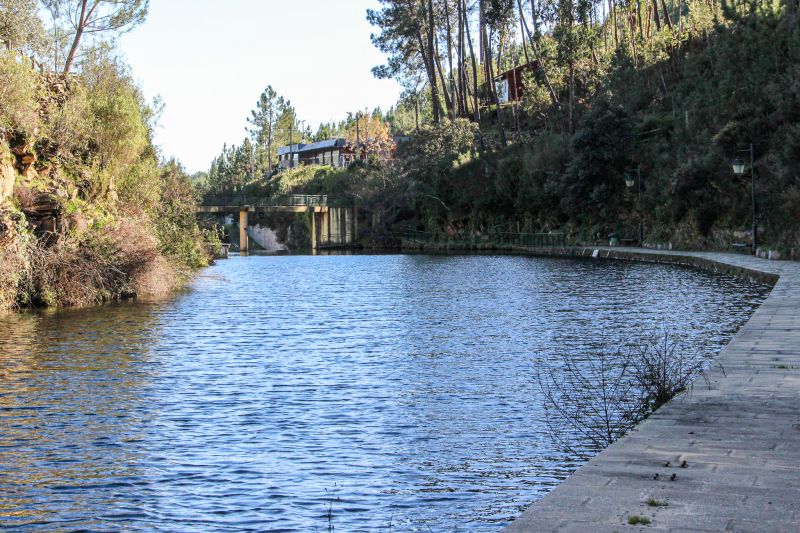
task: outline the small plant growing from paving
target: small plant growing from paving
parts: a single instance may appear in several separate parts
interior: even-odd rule
[[[644,516],[633,515],[633,516],[628,517],[628,525],[651,525],[651,520]]]
[[[649,498],[647,501],[647,505],[650,507],[666,507],[670,504],[669,503],[665,501],[661,501],[654,498]]]

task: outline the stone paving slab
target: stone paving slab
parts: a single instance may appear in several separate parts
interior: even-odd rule
[[[770,261],[742,254],[662,251],[625,248],[572,249],[568,255],[596,255],[598,260],[613,259],[677,263],[736,274],[760,281],[776,282],[769,296],[718,357],[709,370],[710,386],[695,386],[691,392],[668,403],[624,437],[593,458],[510,525],[505,532],[619,532],[638,531],[671,533],[720,531],[765,532],[800,532],[800,262]],[[629,516],[644,516],[652,520],[649,526],[627,524]],[[649,497],[668,502],[666,507],[651,508],[645,503]],[[686,459],[689,468],[675,467]],[[675,481],[668,480],[673,472],[678,476]]]

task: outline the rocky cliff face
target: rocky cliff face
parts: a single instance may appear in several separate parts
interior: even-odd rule
[[[9,197],[13,194],[13,191],[16,180],[17,172],[15,166],[15,159],[13,155],[5,144],[0,141],[0,205]]]
[[[17,173],[15,166],[15,159],[5,143],[0,141],[0,262],[2,262],[2,257],[14,243],[16,239],[15,225],[8,202],[14,192],[14,188],[16,183]]]
[[[20,228],[24,226],[31,230],[41,243],[46,246],[56,241],[59,234],[64,228],[60,198],[54,194],[31,187],[29,182],[40,177],[33,167],[36,158],[29,146],[21,142],[9,146],[7,138],[0,138],[0,309],[12,308],[20,293],[20,285],[30,267],[29,246]]]
[[[62,219],[61,200],[66,199],[68,194],[54,186],[47,187],[43,191],[41,186],[31,186],[30,182],[39,178],[46,177],[47,173],[42,174],[34,168],[36,157],[31,146],[23,141],[7,141],[12,143],[10,146],[0,138],[0,210],[8,213],[12,196],[15,203],[24,214],[30,227],[38,237],[50,237],[65,227]]]
[[[21,277],[21,272],[24,267],[23,256],[20,252],[19,236],[16,230],[17,226],[13,212],[9,207],[9,200],[13,194],[17,176],[17,171],[15,167],[15,158],[6,145],[0,141],[0,310],[11,307],[17,294],[17,286]]]

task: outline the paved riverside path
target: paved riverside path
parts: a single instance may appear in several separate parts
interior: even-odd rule
[[[691,392],[666,404],[627,435],[600,453],[513,522],[506,532],[603,532],[622,531],[672,532],[713,531],[800,532],[800,262],[770,261],[740,254],[647,251],[642,249],[600,248],[599,257],[635,258],[649,260],[703,263],[706,268],[718,266],[780,276],[770,295],[716,359],[724,368],[724,372],[714,363],[709,371],[710,389],[700,380]],[[650,518],[650,526],[628,526],[628,518],[635,515]],[[669,503],[666,507],[647,507],[648,497]],[[688,468],[678,466],[685,460]]]

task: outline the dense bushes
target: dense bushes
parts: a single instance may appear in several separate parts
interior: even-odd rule
[[[796,257],[800,252],[800,104],[800,28],[778,3],[755,3],[753,9],[713,9],[702,2],[689,2],[682,35],[664,30],[647,50],[632,50],[624,41],[607,57],[592,57],[588,46],[576,68],[578,81],[573,134],[569,131],[565,104],[554,108],[542,87],[529,92],[521,106],[526,111],[509,147],[497,144],[496,118],[485,115],[475,138],[473,154],[454,164],[438,155],[459,144],[444,134],[450,126],[447,122],[421,131],[401,167],[416,186],[416,222],[433,230],[455,227],[537,231],[563,230],[577,240],[591,240],[615,231],[632,238],[637,234],[639,215],[636,186],[628,190],[623,176],[641,171],[643,191],[641,209],[645,224],[645,240],[683,247],[730,248],[731,243],[748,241],[751,222],[750,176],[734,177],[729,162],[751,143],[755,144],[755,173],[762,244]],[[563,67],[551,63],[551,79],[563,102],[568,97]],[[437,151],[429,153],[423,140],[438,129]],[[507,126],[512,110],[505,108]]]
[[[40,306],[82,306],[124,297],[163,292],[174,288],[176,281],[174,272],[159,253],[157,241],[149,231],[145,221],[127,218],[101,228],[94,228],[79,235],[70,236],[47,246],[39,240],[31,240],[26,251],[28,258],[28,268],[22,281],[22,292],[18,299],[20,304]]]
[[[40,125],[38,96],[39,92],[38,79],[29,62],[12,52],[0,50],[0,131],[16,131],[31,135]]]
[[[10,51],[0,51],[0,153],[5,154],[0,162],[5,191],[5,177],[11,176],[13,196],[0,198],[0,308],[38,306],[86,305],[109,300],[167,291],[186,281],[194,269],[208,263],[207,243],[216,237],[200,231],[195,218],[196,193],[189,178],[177,162],[160,163],[152,139],[153,120],[157,113],[145,99],[112,49],[104,45],[86,53],[78,75],[43,74],[33,69],[30,63]]]

